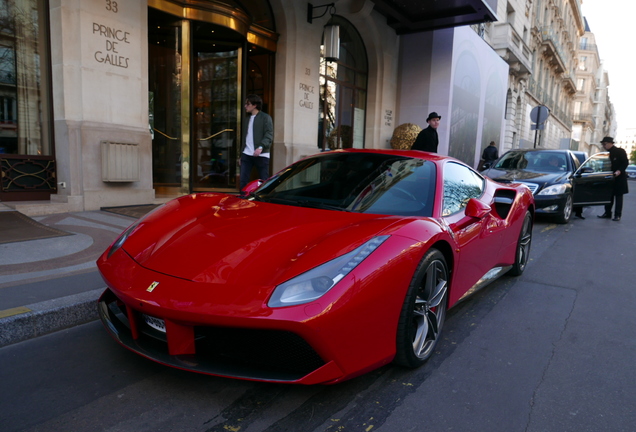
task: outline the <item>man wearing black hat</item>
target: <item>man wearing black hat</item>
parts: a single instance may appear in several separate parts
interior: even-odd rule
[[[428,127],[424,129],[420,132],[411,148],[413,150],[419,150],[431,152],[437,152],[438,144],[439,143],[437,129],[442,117],[435,112],[431,112],[427,119]]]
[[[614,186],[612,194],[612,201],[605,206],[605,213],[598,218],[612,218],[612,207],[615,201],[614,217],[613,221],[621,221],[623,202],[623,195],[628,193],[628,186],[626,169],[629,164],[629,160],[624,149],[614,146],[614,141],[612,137],[604,137],[601,143],[605,150],[609,152],[611,166],[614,176]]]

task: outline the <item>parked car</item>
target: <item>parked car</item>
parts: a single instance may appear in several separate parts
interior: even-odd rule
[[[636,165],[629,165],[626,170],[626,172],[628,176],[628,178],[636,178]]]
[[[496,181],[504,183],[522,183],[529,187],[535,198],[537,213],[555,216],[558,223],[566,223],[570,220],[574,207],[602,205],[609,203],[614,180],[612,174],[608,152],[597,153],[588,159],[581,165],[576,155],[570,150],[520,149],[507,152],[489,169],[481,173]]]
[[[340,382],[391,362],[408,367],[418,367],[432,355],[441,336],[447,309],[503,274],[520,275],[529,261],[535,200],[526,186],[493,182],[458,160],[428,152],[380,150],[344,150],[322,153],[290,165],[259,186],[249,183],[244,196],[216,193],[191,194],[168,202],[129,227],[100,257],[97,265],[108,287],[99,300],[99,315],[109,333],[125,348],[165,365],[206,374],[253,380],[307,384]]]

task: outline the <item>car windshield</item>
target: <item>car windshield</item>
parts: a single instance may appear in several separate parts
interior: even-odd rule
[[[319,155],[297,162],[274,176],[247,198],[254,200],[289,205],[364,213],[405,216],[431,216],[434,199],[436,167],[432,162],[420,159],[394,155],[363,152],[357,153],[337,152]]]
[[[524,151],[510,151],[501,158],[494,167],[495,169],[508,170],[522,170],[540,172],[551,172],[568,171],[566,153],[549,151],[534,151],[530,152]]]

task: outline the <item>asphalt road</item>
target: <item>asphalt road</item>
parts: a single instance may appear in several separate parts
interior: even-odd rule
[[[0,430],[5,431],[248,431],[502,431],[633,431],[636,424],[636,358],[635,269],[633,245],[636,234],[636,193],[627,195],[622,222],[596,219],[602,208],[586,208],[587,220],[575,220],[567,225],[554,225],[540,218],[535,224],[530,266],[520,278],[502,278],[452,310],[445,326],[445,337],[433,358],[422,367],[413,371],[390,365],[353,380],[333,386],[297,386],[257,383],[204,376],[160,366],[120,347],[107,334],[98,321],[0,349]]]

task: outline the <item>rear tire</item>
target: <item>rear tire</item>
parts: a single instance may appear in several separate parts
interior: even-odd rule
[[[394,362],[400,365],[413,368],[422,365],[432,354],[439,340],[446,315],[446,311],[448,304],[448,268],[443,254],[438,249],[430,249],[425,255],[413,277],[404,301],[399,321],[396,342],[396,356]]]
[[[507,273],[513,276],[520,276],[524,271],[528,262],[532,238],[533,220],[531,212],[527,211],[525,215],[523,223],[518,240],[514,265]]]

